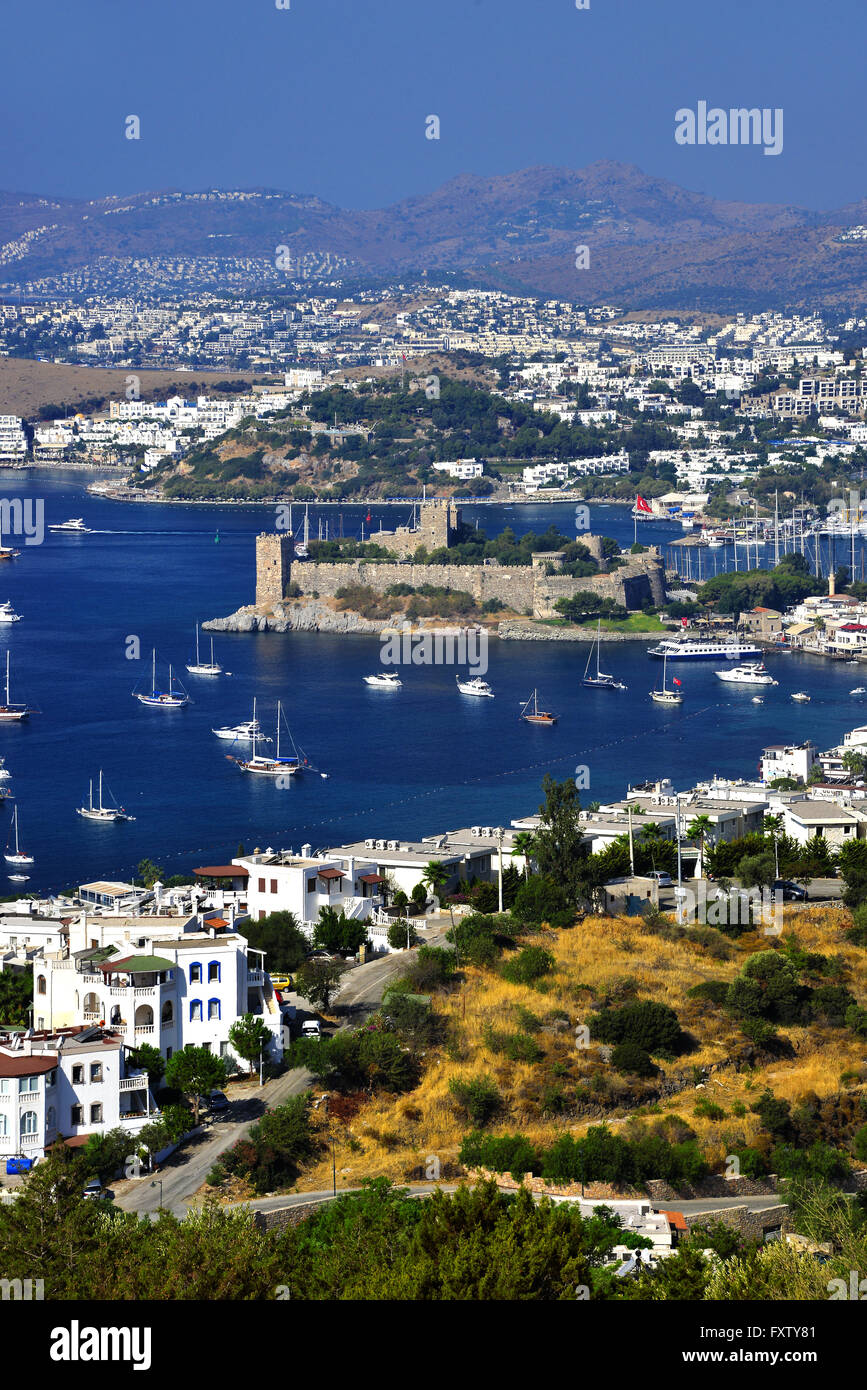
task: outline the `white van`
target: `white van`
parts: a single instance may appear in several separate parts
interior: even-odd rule
[[[301,1033],[301,1038],[310,1038],[321,1039],[321,1028],[318,1020],[307,1020],[302,1024]]]

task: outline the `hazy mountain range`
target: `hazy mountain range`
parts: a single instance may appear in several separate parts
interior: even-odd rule
[[[833,212],[819,213],[794,206],[724,202],[649,176],[632,165],[603,161],[578,171],[539,166],[495,178],[461,174],[433,192],[372,211],[343,210],[320,199],[267,189],[191,194],[169,191],[87,201],[0,192],[0,282],[13,287],[83,274],[91,288],[113,288],[132,260],[182,259],[191,262],[175,291],[213,282],[227,258],[251,261],[241,278],[251,286],[279,283],[287,271],[275,267],[278,246],[288,248],[289,264],[328,277],[334,264],[354,284],[420,276],[595,303],[609,300],[635,308],[664,307],[742,309],[782,306],[851,310],[867,307],[867,241],[853,240],[850,229],[867,223],[867,199]],[[589,269],[575,269],[576,247],[589,247]]]

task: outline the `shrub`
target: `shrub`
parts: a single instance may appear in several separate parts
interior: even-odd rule
[[[706,999],[712,1003],[719,1005],[726,1002],[729,986],[727,981],[711,980],[699,983],[688,990],[687,996],[691,998]]]
[[[521,921],[537,925],[546,922],[554,928],[565,928],[573,925],[576,914],[565,891],[554,881],[541,875],[533,875],[522,884],[516,893],[512,909],[513,915]]]
[[[459,1162],[466,1168],[483,1167],[495,1172],[509,1172],[516,1181],[520,1180],[526,1172],[539,1173],[541,1165],[539,1154],[525,1136],[518,1134],[493,1137],[476,1130],[463,1137],[459,1153]]]
[[[614,1048],[611,1060],[615,1070],[625,1074],[631,1074],[644,1078],[654,1075],[657,1070],[648,1052],[637,1044],[630,1042],[622,1042]]]
[[[739,1161],[739,1175],[749,1178],[757,1178],[764,1177],[769,1171],[765,1157],[755,1148],[748,1146],[734,1151],[734,1155]]]
[[[726,1111],[714,1102],[709,1099],[702,1097],[697,1102],[694,1108],[694,1115],[714,1121],[726,1119]]]
[[[863,1125],[856,1133],[853,1140],[853,1149],[855,1156],[861,1160],[867,1160],[867,1125]]]
[[[852,1004],[847,1009],[845,1015],[845,1025],[860,1037],[867,1037],[867,1009],[861,1007],[856,1004]]]
[[[605,1008],[590,1017],[591,1034],[603,1042],[616,1044],[623,1042],[633,1043],[650,1053],[660,1053],[674,1055],[683,1050],[682,1033],[677,1015],[669,1006],[653,1001],[636,1001],[617,1008]]]
[[[227,1176],[227,1170],[221,1163],[216,1162],[211,1168],[207,1176],[206,1181],[209,1186],[219,1186],[224,1182]]]
[[[532,985],[543,976],[552,972],[555,964],[553,956],[542,948],[537,946],[529,946],[524,948],[513,958],[504,964],[501,971],[504,978],[515,984]]]
[[[773,1149],[771,1160],[775,1171],[783,1178],[819,1181],[834,1185],[841,1185],[850,1176],[851,1169],[847,1156],[823,1141],[816,1141],[808,1149],[796,1148],[791,1145],[779,1145]]]
[[[832,1026],[843,1027],[846,1020],[849,1008],[857,1005],[854,997],[845,987],[828,984],[820,986],[813,991],[811,1002],[814,1013],[825,1018]]]
[[[499,1090],[492,1078],[486,1075],[482,1075],[467,1081],[454,1077],[449,1084],[449,1091],[459,1109],[464,1112],[475,1128],[482,1128],[492,1120],[502,1108],[502,1098]]]
[[[511,1060],[532,1063],[537,1062],[544,1057],[544,1052],[529,1034],[520,1032],[510,1033],[496,1031],[489,1026],[484,1029],[484,1041],[487,1048],[492,1052],[505,1055]]]

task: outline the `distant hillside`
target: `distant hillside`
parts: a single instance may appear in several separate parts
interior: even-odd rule
[[[88,201],[0,193],[0,278],[8,287],[41,279],[46,292],[73,273],[86,277],[90,288],[115,289],[134,274],[139,288],[156,289],[172,280],[171,259],[183,260],[183,283],[191,289],[231,282],[232,287],[280,286],[292,275],[275,267],[277,247],[288,247],[291,266],[311,280],[339,275],[358,283],[381,283],[390,277],[422,275],[588,302],[615,300],[637,307],[746,308],[779,305],[862,309],[867,303],[867,242],[838,240],[845,229],[867,222],[867,198],[830,214],[790,206],[724,202],[649,176],[630,164],[600,161],[578,171],[539,167],[495,177],[460,175],[433,192],[378,210],[346,211],[316,198],[269,190],[191,194],[170,191]],[[590,269],[575,270],[575,246],[590,246]]]

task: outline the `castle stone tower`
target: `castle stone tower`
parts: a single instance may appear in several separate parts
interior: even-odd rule
[[[267,609],[282,601],[289,582],[290,569],[294,551],[294,541],[291,533],[260,533],[256,539],[256,607]]]

